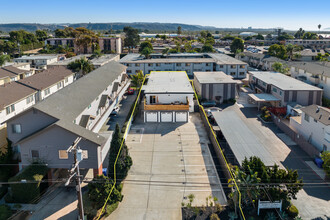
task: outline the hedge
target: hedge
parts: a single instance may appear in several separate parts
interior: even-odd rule
[[[5,205],[0,205],[0,220],[5,220],[9,218],[12,214],[12,212],[9,206]]]
[[[10,184],[11,190],[11,200],[16,203],[33,203],[36,198],[39,197],[43,189],[44,184],[40,184],[40,182],[35,182],[37,183],[28,183]],[[13,177],[9,179],[9,182],[20,182],[21,180],[32,181],[40,181],[44,178],[47,173],[48,169],[46,165],[34,163],[23,169],[20,173]]]

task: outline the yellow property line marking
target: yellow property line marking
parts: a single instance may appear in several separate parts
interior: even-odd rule
[[[215,139],[221,153],[225,161],[228,170],[231,176],[235,186],[239,194],[239,208],[242,215],[242,218],[245,220],[245,218],[241,205],[241,194],[238,187],[236,182],[225,157],[219,143],[218,142],[216,135],[213,130],[211,125],[205,112],[204,108],[199,102],[197,94],[195,90],[193,80],[190,80],[187,73],[184,71],[151,71],[154,72],[185,72],[188,79],[191,83],[193,88],[195,97],[199,106],[203,111],[204,115],[207,120],[209,126]],[[116,164],[124,142],[125,138],[124,138],[126,135],[130,126],[136,107],[138,101],[144,84],[145,80],[150,74],[146,74],[144,78],[136,100],[135,103],[133,110],[129,119],[129,123],[128,123],[124,133],[120,148],[115,161],[114,166],[114,182],[110,192],[107,198],[97,219],[98,220],[99,220],[109,199],[112,192],[116,184]]]

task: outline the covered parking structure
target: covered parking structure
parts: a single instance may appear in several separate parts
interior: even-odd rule
[[[250,100],[248,101],[257,103],[258,109],[258,110],[260,109],[260,105],[263,104],[269,103],[271,106],[275,107],[279,107],[280,105],[281,100],[270,94],[262,93],[258,93],[260,94],[248,94]]]

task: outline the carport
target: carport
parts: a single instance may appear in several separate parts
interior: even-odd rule
[[[258,107],[258,111],[260,108],[260,104],[263,103],[269,103],[274,107],[278,107],[280,103],[281,100],[270,94],[262,93],[258,94],[248,94],[250,100],[252,100],[257,103]]]

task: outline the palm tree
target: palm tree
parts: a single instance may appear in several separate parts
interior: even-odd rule
[[[140,69],[140,71],[133,75],[131,75],[131,81],[132,85],[136,87],[139,90],[142,85],[144,79],[144,75],[142,71]]]
[[[5,63],[10,61],[10,56],[8,55],[0,55],[0,66],[4,65]]]
[[[68,64],[68,68],[78,73],[77,76],[78,74],[77,78],[81,78],[80,77],[87,74],[93,70],[94,68],[93,64],[88,61],[85,57],[80,58],[82,59],[76,60]]]

